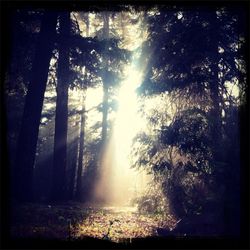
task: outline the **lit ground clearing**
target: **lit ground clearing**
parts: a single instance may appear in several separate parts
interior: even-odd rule
[[[156,229],[160,227],[168,229],[174,228],[176,222],[172,216],[168,215],[143,213],[139,213],[136,208],[132,207],[87,207],[81,204],[59,205],[42,205],[28,204],[15,209],[16,214],[14,219],[15,223],[11,229],[12,237],[18,239],[22,238],[37,239],[51,239],[66,240],[83,239],[86,237],[90,237],[98,239],[109,240],[115,242],[121,242],[125,239],[142,238],[152,236],[158,236]]]
[[[135,238],[141,238],[151,236],[157,236],[156,229],[163,226],[163,225],[168,228],[172,228],[175,223],[174,219],[170,216],[166,216],[165,218],[159,214],[142,214],[138,213],[136,208],[130,207],[104,207],[92,213],[83,221],[76,226],[75,235],[76,237],[80,237],[87,236],[94,237],[102,239],[108,239],[117,242],[121,241],[122,239]]]

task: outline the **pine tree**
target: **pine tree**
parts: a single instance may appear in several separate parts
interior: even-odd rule
[[[52,56],[52,51],[54,47],[54,42],[56,29],[57,13],[53,12],[45,12],[43,18],[35,56],[32,68],[32,78],[29,85],[24,108],[21,128],[18,141],[16,160],[15,176],[13,185],[15,187],[13,195],[22,201],[31,201],[33,198],[33,171],[36,149],[40,120],[43,102],[43,99],[46,86],[49,68],[50,60]]]
[[[69,77],[69,53],[70,39],[69,41],[70,33],[70,12],[64,12],[60,14],[59,20],[60,26],[60,32],[61,38],[59,42],[59,52],[57,80],[57,85],[56,90],[57,94],[56,107],[55,128],[54,143],[54,163],[53,167],[52,188],[52,201],[60,201],[65,199],[66,189],[66,176],[67,154],[67,140],[68,118],[68,99]]]

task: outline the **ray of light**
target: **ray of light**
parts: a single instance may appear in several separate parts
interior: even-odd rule
[[[131,164],[130,160],[132,144],[133,139],[140,130],[144,130],[146,126],[145,120],[140,117],[137,111],[139,107],[136,90],[141,84],[146,65],[139,65],[141,60],[141,46],[146,37],[139,36],[139,27],[131,26],[128,33],[129,41],[126,45],[128,49],[135,48],[130,65],[126,66],[124,70],[126,76],[125,80],[121,83],[118,95],[118,109],[115,115],[110,138],[108,143],[105,148],[100,168],[100,177],[95,188],[95,195],[97,201],[103,200],[105,205],[118,206],[130,205],[129,202],[139,194],[146,186],[148,179],[145,172],[138,173],[135,169],[131,169]]]
[[[95,200],[113,206],[119,206],[130,205],[130,202],[144,191],[149,177],[144,170],[139,172],[134,169],[131,169],[130,157],[133,139],[139,131],[146,129],[146,121],[137,113],[138,105],[138,100],[136,90],[141,83],[143,75],[143,67],[138,67],[136,62],[139,55],[136,55],[131,63],[125,70],[127,77],[122,83],[118,95],[118,110],[116,114],[111,137],[107,146],[102,160],[100,172],[100,179],[95,190]]]
[[[143,128],[145,124],[143,120],[137,113],[137,99],[135,91],[141,81],[141,74],[132,67],[134,66],[130,66],[128,70],[128,77],[123,83],[119,93],[119,108],[116,119],[114,130],[114,139],[117,145],[116,156],[116,160],[125,164],[128,164],[128,157],[127,157],[133,138],[138,131]]]
[[[135,60],[127,69],[127,78],[121,85],[118,98],[119,102],[119,108],[116,117],[111,141],[113,149],[112,153],[113,161],[112,168],[109,168],[113,176],[112,181],[112,191],[111,193],[113,205],[127,205],[138,195],[142,193],[146,186],[148,178],[145,172],[138,172],[134,169],[131,169],[130,157],[132,144],[133,139],[139,131],[145,129],[145,122],[137,112],[138,104],[136,89],[141,83],[142,79],[142,72],[138,71],[135,66]]]

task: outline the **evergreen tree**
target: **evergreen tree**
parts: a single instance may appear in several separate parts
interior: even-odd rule
[[[225,103],[223,95],[227,82],[239,77],[240,71],[237,63],[241,46],[236,45],[244,40],[243,29],[236,28],[237,24],[241,23],[240,10],[228,8],[217,9],[213,8],[199,8],[174,10],[170,11],[163,8],[148,16],[149,28],[149,38],[144,45],[144,52],[140,62],[146,64],[145,80],[139,89],[140,93],[148,96],[162,93],[166,93],[173,96],[177,94],[181,97],[174,100],[186,102],[186,111],[177,112],[171,124],[166,126],[166,131],[163,126],[159,133],[165,146],[176,147],[187,156],[193,155],[191,162],[187,163],[183,160],[183,167],[170,168],[172,173],[182,173],[179,178],[175,175],[166,174],[167,189],[172,191],[166,195],[172,199],[172,205],[179,205],[174,210],[181,216],[195,212],[195,205],[197,205],[197,198],[187,201],[189,194],[194,195],[192,190],[188,195],[187,188],[181,184],[188,172],[194,172],[202,173],[203,179],[213,194],[213,202],[201,205],[203,212],[213,211],[218,214],[217,229],[223,231],[227,230],[225,223],[226,219],[225,215],[226,205],[225,200],[227,183],[225,179],[226,167],[230,165],[223,155],[227,155],[229,151],[223,151],[225,146],[222,122],[222,108]],[[208,100],[206,105],[196,104],[200,109],[191,110],[190,102],[192,98],[196,99],[200,95],[204,99]],[[178,201],[175,199],[177,190],[184,193]],[[162,164],[162,168],[169,168],[170,164]],[[185,206],[181,208],[180,204],[187,202]],[[240,66],[244,65],[243,59]],[[207,131],[204,135],[203,128]],[[239,160],[235,167],[239,165]]]
[[[21,128],[19,136],[17,149],[15,174],[14,183],[15,189],[13,195],[22,201],[29,201],[33,199],[32,189],[33,191],[33,171],[39,127],[42,108],[44,94],[46,86],[50,61],[54,44],[57,15],[55,12],[46,12],[45,10],[41,27],[40,36],[37,42],[36,52],[32,69],[32,78],[28,87],[28,91],[26,96]]]
[[[54,141],[54,163],[53,167],[52,188],[52,200],[57,201],[64,200],[66,192],[66,176],[67,154],[67,140],[68,118],[68,99],[69,77],[69,53],[70,39],[69,41],[70,33],[70,12],[60,13],[59,19],[60,27],[60,32],[61,38],[59,42],[59,51],[58,68],[57,85],[56,90],[57,94],[56,105],[55,130]]]

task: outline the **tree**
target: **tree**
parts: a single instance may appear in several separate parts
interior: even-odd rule
[[[226,214],[222,208],[227,206],[225,202],[226,193],[230,195],[225,189],[227,185],[225,179],[230,163],[224,157],[230,150],[226,146],[223,121],[222,108],[226,102],[224,98],[224,92],[227,82],[239,77],[240,69],[236,67],[238,61],[240,48],[237,44],[245,40],[239,38],[243,32],[236,28],[238,24],[242,22],[238,10],[233,10],[229,8],[210,9],[196,8],[189,10],[182,8],[170,11],[166,9],[160,9],[148,16],[149,28],[149,39],[145,43],[144,51],[141,62],[146,64],[146,73],[145,80],[139,89],[146,97],[163,93],[179,97],[174,100],[185,102],[184,109],[177,112],[171,124],[165,125],[170,131],[164,135],[164,125],[159,132],[160,138],[163,134],[165,147],[176,147],[183,152],[183,149],[187,150],[181,162],[183,166],[177,165],[169,168],[169,164],[162,164],[163,168],[172,172],[182,173],[181,179],[171,174],[166,174],[166,181],[172,182],[172,188],[176,187],[183,195],[180,202],[171,201],[180,204],[188,197],[187,188],[182,186],[186,174],[193,172],[204,177],[206,186],[213,194],[213,208],[221,219]],[[194,101],[198,96],[202,97],[196,104],[199,108],[195,115],[190,113],[190,108],[194,105]],[[207,139],[197,141],[204,128],[208,128],[206,133]],[[181,217],[188,213],[187,205],[176,210],[182,210]],[[199,117],[202,113],[206,122],[199,123]],[[185,163],[185,158],[192,155],[190,164]],[[195,208],[197,200],[192,202],[191,210]],[[212,208],[208,206],[203,211],[209,212]],[[237,178],[229,180],[238,184]],[[205,105],[201,103],[202,99],[207,100]],[[175,197],[175,189],[171,189]],[[175,144],[170,143],[171,137]],[[238,160],[235,168],[240,165]],[[230,121],[224,119],[224,124]],[[198,158],[199,164],[195,163]],[[241,60],[241,65],[245,64]]]
[[[82,106],[81,113],[80,128],[79,147],[78,167],[77,170],[77,178],[76,193],[76,197],[79,201],[81,198],[82,184],[82,180],[83,162],[84,145],[85,133],[85,97],[86,99],[85,89],[83,94],[82,92]]]
[[[60,32],[61,38],[59,42],[59,51],[58,68],[57,85],[56,90],[57,94],[56,107],[55,128],[54,143],[54,162],[53,167],[52,186],[52,200],[56,201],[60,201],[65,199],[66,187],[66,178],[67,152],[67,136],[68,114],[68,99],[69,77],[69,56],[70,18],[70,12],[64,12],[60,14],[59,20],[60,24]]]
[[[68,190],[68,196],[67,198],[71,200],[74,199],[75,193],[76,172],[77,168],[78,156],[79,146],[78,148],[79,140],[79,125],[78,113],[73,116],[73,125],[69,126],[71,127],[70,133],[68,133],[68,157],[67,161],[68,165],[66,173]]]
[[[108,110],[108,100],[109,96],[108,92],[109,88],[109,83],[107,77],[108,72],[104,72],[108,70],[108,59],[106,58],[104,58],[104,71],[102,79],[103,79],[103,108],[102,128],[101,140],[103,145],[105,145],[107,134],[107,128]],[[103,12],[103,39],[108,40],[109,38],[109,13],[107,12]],[[103,46],[105,46],[104,53],[104,57],[106,57],[108,52],[108,45],[107,43]]]
[[[57,17],[57,13],[45,11],[44,16],[43,14],[41,29],[36,50],[34,61],[32,68],[32,78],[29,85],[24,108],[21,127],[18,141],[14,182],[15,189],[13,194],[19,201],[30,201],[34,198],[32,192],[33,188],[32,182],[33,180],[33,169],[35,157],[37,140],[44,95],[47,81],[49,66],[50,61],[54,44]]]
[[[85,105],[86,93],[87,87],[93,85],[90,75],[94,76],[96,72],[95,68],[91,64],[91,66],[85,61],[80,63],[81,67],[82,67],[84,72],[81,81],[79,81],[78,86],[81,93],[81,99],[80,122],[80,134],[77,138],[79,149],[79,153],[77,162],[76,185],[76,192],[74,196],[77,200],[82,200],[82,183],[83,175],[82,177],[83,169],[84,157],[85,135],[85,126],[86,114]],[[91,40],[89,37],[89,27],[90,29],[89,14],[87,13],[78,13],[79,16],[82,17],[86,25],[86,32],[85,37],[81,38],[82,42],[85,41]],[[94,43],[85,43],[85,47],[81,48],[81,54],[87,57],[92,49],[95,48]],[[94,63],[96,58],[90,56],[89,59]],[[77,63],[79,55],[75,57]],[[82,55],[80,59],[83,59]],[[80,48],[77,46],[78,50]],[[75,45],[79,45],[78,43]]]

